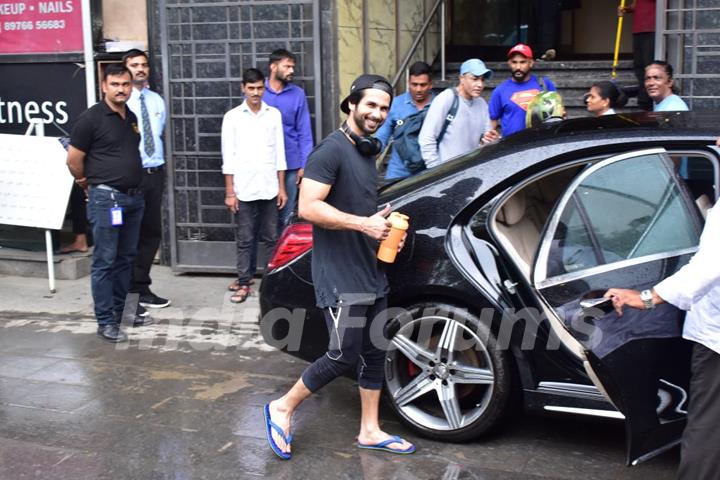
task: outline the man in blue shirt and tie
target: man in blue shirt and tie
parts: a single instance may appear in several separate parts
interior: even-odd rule
[[[285,156],[287,168],[285,175],[285,190],[287,194],[287,202],[278,214],[278,235],[282,232],[296,206],[297,196],[297,187],[303,175],[303,171],[308,157],[313,148],[313,138],[311,129],[310,116],[305,93],[302,88],[292,83],[295,74],[296,58],[294,54],[284,48],[272,51],[269,57],[269,74],[265,82],[265,92],[262,99],[267,105],[277,108],[281,112],[284,136]]]
[[[400,121],[404,120],[408,117],[429,106],[433,98],[432,87],[431,68],[426,62],[418,61],[409,67],[408,91],[396,97],[392,104],[386,121],[378,130],[375,135],[382,143],[386,147]],[[386,180],[396,180],[408,177],[412,174],[406,167],[396,150],[392,149],[385,176]]]
[[[133,87],[131,96],[126,104],[138,118],[141,137],[139,148],[143,166],[143,177],[140,186],[144,194],[145,208],[140,231],[137,254],[133,268],[130,292],[139,294],[139,304],[137,314],[145,317],[147,313],[144,307],[153,308],[163,308],[171,304],[170,300],[155,295],[150,289],[150,270],[161,241],[162,233],[161,210],[165,176],[165,162],[162,137],[166,120],[166,109],[164,100],[160,95],[149,89],[149,76],[150,70],[147,53],[133,48],[124,55],[123,62],[133,75]]]

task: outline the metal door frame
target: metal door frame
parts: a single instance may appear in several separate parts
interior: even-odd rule
[[[698,62],[704,58],[720,56],[720,45],[704,45],[699,43],[701,36],[711,34],[720,35],[720,28],[697,28],[698,18],[705,13],[711,12],[720,16],[720,5],[712,7],[697,7],[697,0],[657,0],[656,8],[655,59],[666,59],[674,68],[674,78],[681,81],[685,79],[689,80],[686,85],[682,85],[681,94],[692,111],[695,103],[702,105],[703,101],[720,99],[720,95],[705,95],[695,94],[693,80],[716,79],[718,73],[698,73]],[[690,69],[686,68],[687,59],[685,53],[686,48],[685,40],[686,36],[691,36],[690,55]],[[688,16],[691,23],[688,28],[685,24]],[[671,21],[675,24],[675,29],[667,24]]]
[[[285,41],[312,41],[313,60],[312,71],[314,91],[314,121],[316,136],[320,136],[322,131],[322,65],[321,56],[320,0],[294,0],[274,1],[244,0],[207,3],[200,1],[195,4],[181,3],[176,0],[160,0],[158,6],[158,20],[160,36],[159,42],[162,74],[162,86],[168,109],[168,113],[165,131],[167,163],[168,232],[169,238],[170,264],[174,271],[189,272],[216,272],[235,273],[235,242],[221,241],[206,241],[208,250],[212,248],[216,253],[218,248],[225,251],[221,257],[230,256],[226,265],[211,265],[196,261],[190,262],[185,259],[180,260],[176,210],[176,184],[174,159],[176,155],[172,126],[173,116],[173,99],[171,87],[168,24],[168,12],[169,8],[208,7],[262,6],[281,5],[312,5],[312,37],[286,37]],[[239,78],[224,77],[229,81],[239,81]],[[254,45],[257,39],[253,37],[248,42]],[[197,156],[203,157],[204,152],[197,152]]]

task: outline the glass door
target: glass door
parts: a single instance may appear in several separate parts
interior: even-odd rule
[[[460,51],[459,55],[472,56],[478,56],[484,60],[503,60],[508,49],[517,43],[528,41],[528,26],[532,2],[516,0],[453,0],[449,2],[451,19],[450,32],[450,42],[453,48]]]

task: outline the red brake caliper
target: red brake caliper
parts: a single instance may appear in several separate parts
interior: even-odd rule
[[[408,361],[407,362],[407,366],[408,374],[411,378],[417,376],[421,371],[422,370],[413,363],[414,362]]]

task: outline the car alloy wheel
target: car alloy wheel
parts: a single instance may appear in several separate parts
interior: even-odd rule
[[[497,348],[497,342],[487,326],[481,323],[478,318],[464,309],[442,304],[424,304],[411,307],[409,313],[396,318],[399,327],[390,340],[390,347],[386,355],[386,387],[393,408],[407,425],[425,436],[442,440],[463,441],[476,437],[493,427],[501,418],[509,401],[512,381],[506,352]]]

